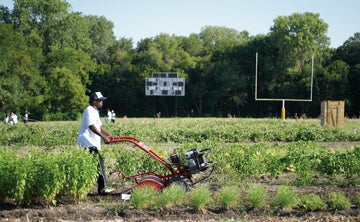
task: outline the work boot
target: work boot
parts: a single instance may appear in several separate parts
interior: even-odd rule
[[[98,192],[99,195],[104,196],[108,194],[113,192],[114,190],[115,192],[115,189],[110,187],[106,187],[108,188],[105,188],[99,191]]]

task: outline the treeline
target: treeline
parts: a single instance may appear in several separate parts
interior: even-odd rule
[[[336,49],[330,48],[330,40],[327,35],[328,25],[318,14],[309,12],[276,17],[269,33],[250,36],[246,30],[239,31],[225,27],[207,26],[188,36],[176,36],[162,33],[154,37],[142,39],[134,47],[132,39],[122,38],[117,39],[113,32],[113,23],[102,16],[86,15],[70,10],[70,6],[65,0],[14,0],[13,9],[0,5],[0,94],[1,110],[4,116],[14,111],[19,115],[29,111],[31,118],[41,120],[66,120],[78,118],[84,108],[88,103],[88,95],[93,91],[102,91],[108,98],[103,111],[107,108],[114,109],[118,116],[139,117],[155,116],[158,112],[162,116],[216,116],[261,117],[280,114],[281,102],[267,102],[255,101],[255,56],[258,51],[258,69],[257,94],[258,98],[276,98],[309,99],[312,92],[312,102],[286,102],[286,110],[289,116],[305,113],[309,116],[316,117],[320,114],[320,105],[322,100],[345,100],[345,113],[350,117],[358,116],[360,111],[360,45],[360,33],[356,33]],[[152,72],[176,72],[186,80],[185,97],[153,97],[145,96],[145,78],[151,77]],[[314,71],[313,87],[311,92],[311,78],[312,68]],[[314,57],[314,66],[312,67],[312,57]]]

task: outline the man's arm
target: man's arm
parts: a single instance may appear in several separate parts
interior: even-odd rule
[[[94,126],[96,125],[90,125],[89,127],[91,131],[98,135],[102,138],[103,138],[103,139],[106,144],[110,143],[110,139],[109,138],[111,135],[101,127],[100,131]]]

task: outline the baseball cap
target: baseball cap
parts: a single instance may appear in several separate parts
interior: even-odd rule
[[[101,92],[95,92],[93,93],[92,93],[90,97],[92,101],[93,100],[102,100],[102,101],[107,99],[107,97],[104,97]]]

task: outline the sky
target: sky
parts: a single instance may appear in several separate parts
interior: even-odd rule
[[[259,34],[266,34],[270,32],[270,28],[274,25],[274,20],[279,16],[289,16],[294,13],[302,13],[307,12],[318,13],[323,21],[329,25],[327,35],[330,39],[331,47],[336,48],[340,46],[357,32],[360,32],[360,0],[246,0],[248,1],[240,0],[65,0],[71,5],[70,12],[80,12],[84,15],[90,15],[103,16],[114,24],[114,33],[117,39],[124,37],[129,39],[131,38],[135,44],[142,39],[154,37],[162,33],[179,36],[188,36],[193,33],[199,34],[202,28],[209,26],[222,26],[240,31],[248,31],[251,36]],[[12,8],[13,0],[0,0],[0,4],[7,6]]]

